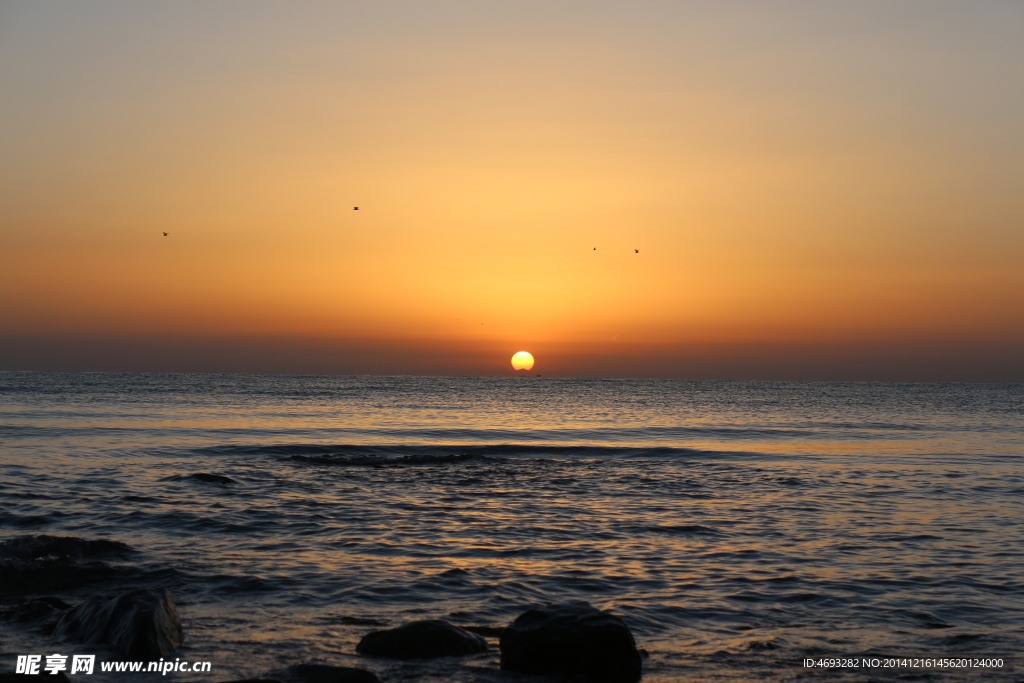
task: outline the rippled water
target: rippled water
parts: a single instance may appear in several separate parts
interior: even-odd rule
[[[175,595],[187,631],[181,657],[214,663],[212,681],[263,675],[314,660],[375,670],[384,680],[525,681],[499,671],[495,637],[489,655],[421,664],[357,657],[353,646],[366,631],[419,618],[443,617],[457,624],[500,628],[534,603],[583,599],[624,617],[647,653],[644,681],[902,680],[911,671],[817,672],[801,668],[803,657],[865,654],[924,656],[1019,654],[1024,637],[1022,562],[1024,385],[963,385],[457,378],[0,373],[0,539],[40,534],[121,540],[137,552],[40,575],[22,575],[8,565],[0,598],[6,606],[31,595],[56,595],[69,602],[131,586],[167,586]],[[10,665],[18,652],[93,651],[0,621],[0,647]],[[927,672],[927,680],[1020,680],[1018,672]],[[191,478],[201,472],[231,477],[226,485]]]

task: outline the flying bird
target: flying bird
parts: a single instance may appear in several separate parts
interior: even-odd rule
[[[594,247],[593,250],[596,250],[596,247]]]
[[[359,210],[359,207],[357,206],[352,208],[354,209],[352,210]]]
[[[163,236],[167,236],[170,234],[167,232],[163,232]]]
[[[637,249],[633,250],[636,252],[634,253],[639,253],[639,250]]]

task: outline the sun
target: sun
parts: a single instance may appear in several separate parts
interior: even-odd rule
[[[534,357],[529,352],[523,351],[519,351],[512,356],[511,361],[512,367],[516,370],[529,370],[533,368],[534,364]]]

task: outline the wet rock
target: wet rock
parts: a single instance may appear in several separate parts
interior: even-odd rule
[[[371,618],[347,616],[342,616],[338,618],[339,623],[350,625],[373,626],[378,626],[385,625],[386,622]]]
[[[585,603],[570,603],[534,608],[522,614],[504,630],[500,639],[501,669],[532,674],[548,674],[578,676],[605,683],[633,683],[641,678],[641,657],[629,628],[619,617],[598,610]]]
[[[23,602],[13,607],[0,611],[0,616],[6,620],[24,624],[36,624],[57,621],[71,606],[56,597],[40,597]]]
[[[10,561],[19,560],[26,561],[57,560],[66,562],[95,557],[122,554],[131,552],[131,548],[123,543],[102,539],[91,540],[74,537],[66,537],[43,535],[31,535],[12,538],[0,543],[0,559]]]
[[[425,620],[410,623],[397,628],[372,632],[363,637],[357,646],[357,652],[368,655],[398,659],[426,659],[447,656],[459,656],[488,651],[486,641],[481,636],[471,633],[442,620]]]
[[[120,542],[101,539],[88,539],[43,535],[18,536],[0,543],[0,594],[20,595],[35,590],[52,590],[79,586],[113,578],[119,574],[118,570],[104,563],[105,559],[119,559],[135,552],[128,546]]]
[[[380,679],[372,672],[361,669],[318,664],[304,664],[290,668],[289,672],[293,678],[304,683],[380,683]]]
[[[54,634],[94,644],[104,645],[123,658],[134,660],[154,660],[168,655],[182,643],[183,637],[181,621],[170,593],[167,589],[140,589],[121,594],[113,598],[95,597],[71,610],[58,622]]]
[[[235,481],[229,477],[221,475],[211,474],[203,472],[195,473],[189,476],[190,479],[208,483],[215,483],[225,485],[236,483]]]

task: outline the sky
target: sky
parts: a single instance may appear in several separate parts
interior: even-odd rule
[[[1024,371],[1024,3],[1014,0],[635,2],[570,1],[208,2],[2,0],[0,15],[0,369],[511,375],[510,355],[526,349],[537,359],[531,375],[1022,382]]]

